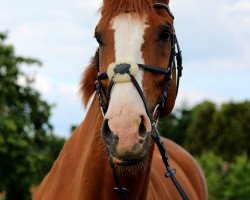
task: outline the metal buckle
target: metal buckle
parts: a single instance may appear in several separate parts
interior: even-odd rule
[[[159,119],[159,110],[158,110],[160,106],[160,104],[158,103],[155,108],[152,115],[155,121],[154,123],[155,127],[157,127]]]
[[[104,119],[105,115],[102,107],[100,107],[100,109],[103,117]]]
[[[172,176],[176,173],[176,169],[173,169],[171,170],[165,174],[165,178],[166,176],[167,178]]]
[[[100,84],[98,80],[96,80],[94,84],[95,84],[96,88],[96,94],[98,98],[100,106],[100,108],[103,118],[105,116],[104,112],[103,107],[104,104],[102,95],[100,89]]]

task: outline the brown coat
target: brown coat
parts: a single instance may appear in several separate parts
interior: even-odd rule
[[[70,138],[65,144],[59,156],[48,175],[46,176],[35,195],[33,200],[83,200],[96,200],[100,199],[105,200],[116,199],[120,199],[119,194],[114,193],[112,189],[114,186],[114,181],[111,168],[110,168],[104,142],[101,137],[100,131],[101,127],[102,117],[99,110],[97,98],[94,98],[93,102],[87,115],[82,124],[78,127]],[[136,200],[141,200],[145,199],[154,200],[166,199],[171,200],[175,200],[182,199],[170,179],[164,178],[165,169],[160,154],[157,148],[152,144],[149,151],[147,159],[147,165],[142,169],[133,172],[125,171],[120,176],[122,184],[130,189],[129,199]],[[208,199],[205,180],[201,170],[196,162],[188,152],[170,140],[164,139],[164,142],[167,148],[170,159],[171,166],[177,170],[176,176],[185,191],[191,200],[204,200]]]

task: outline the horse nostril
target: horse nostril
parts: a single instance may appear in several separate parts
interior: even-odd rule
[[[110,120],[106,119],[103,121],[102,128],[102,136],[104,140],[109,147],[109,149],[111,153],[113,152],[113,148],[117,146],[119,139],[118,135],[115,135],[111,130],[109,127],[108,122]]]
[[[139,127],[139,135],[143,137],[147,136],[146,135],[146,131],[147,133],[146,128],[144,124],[145,119],[144,118],[143,116],[139,116],[141,117],[141,123]]]

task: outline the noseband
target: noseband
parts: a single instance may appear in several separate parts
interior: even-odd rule
[[[111,93],[113,87],[117,81],[115,80],[116,74],[121,75],[125,75],[124,79],[131,81],[135,87],[143,101],[147,114],[151,122],[152,131],[151,132],[151,136],[158,147],[162,157],[162,160],[165,165],[167,171],[165,175],[167,178],[170,177],[179,193],[184,200],[189,200],[186,194],[175,177],[176,170],[170,168],[170,165],[166,149],[162,140],[161,142],[159,131],[158,133],[157,126],[158,121],[161,112],[164,108],[171,88],[172,74],[173,70],[177,68],[176,93],[175,99],[177,96],[179,87],[179,83],[183,68],[182,65],[182,56],[181,52],[176,35],[174,29],[171,38],[171,51],[168,68],[166,69],[162,67],[148,65],[142,64],[137,64],[137,67],[149,71],[155,72],[166,75],[166,82],[164,90],[157,103],[154,110],[153,114],[151,114],[148,104],[141,88],[135,78],[135,74],[132,73],[130,69],[131,66],[127,63],[121,63],[118,67],[114,68],[112,76],[107,72],[100,73],[99,58],[99,53],[98,49],[95,55],[96,65],[97,78],[96,85],[96,93],[98,97],[102,114],[104,117],[108,109]],[[113,172],[113,173],[116,184],[116,187],[114,187],[114,191],[119,192],[121,195],[122,199],[127,199],[127,194],[129,190],[121,185],[116,169],[115,165],[110,157],[109,161]],[[175,19],[169,8],[167,4],[161,3],[154,3],[153,7],[157,9],[165,9],[172,18]],[[108,78],[110,79],[110,83],[106,92],[103,86],[102,81]]]

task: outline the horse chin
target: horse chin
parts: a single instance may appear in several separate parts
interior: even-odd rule
[[[129,160],[121,160],[113,156],[112,158],[114,163],[115,164],[120,166],[127,167],[138,165],[139,165],[145,161],[146,155],[142,157],[137,159]]]
[[[136,177],[142,174],[140,173],[145,171],[145,167],[147,166],[147,155],[144,156],[138,159],[130,160],[122,160],[115,158],[117,157],[112,157],[112,159],[114,163],[116,166],[117,171],[119,175],[132,176]]]

